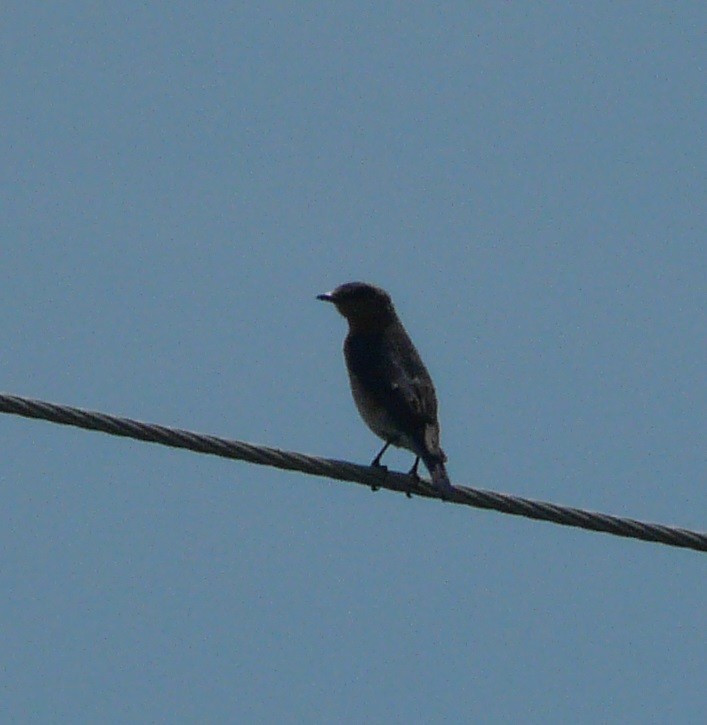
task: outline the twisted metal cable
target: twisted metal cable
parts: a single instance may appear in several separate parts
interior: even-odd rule
[[[440,498],[438,491],[427,481],[404,474],[338,460],[320,458],[167,427],[22,397],[0,394],[0,412],[62,424],[227,458],[351,482],[431,498]],[[698,532],[551,504],[495,492],[457,486],[447,501],[558,524],[700,551],[707,551],[707,532]]]

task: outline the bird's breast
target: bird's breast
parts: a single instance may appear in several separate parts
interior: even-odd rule
[[[382,439],[394,445],[412,450],[416,448],[408,434],[400,428],[388,411],[352,371],[349,371],[349,376],[353,399],[363,420],[374,433]]]

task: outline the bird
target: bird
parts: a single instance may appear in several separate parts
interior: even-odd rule
[[[390,295],[379,287],[363,282],[347,282],[326,293],[317,295],[318,300],[332,303],[349,324],[343,350],[353,398],[360,415],[371,431],[384,441],[384,445],[370,465],[382,468],[381,457],[391,445],[409,450],[415,454],[415,461],[408,474],[418,479],[418,464],[421,459],[429,471],[434,487],[445,497],[453,488],[444,465],[448,459],[441,447],[437,397],[432,380],[413,343],[398,316]]]

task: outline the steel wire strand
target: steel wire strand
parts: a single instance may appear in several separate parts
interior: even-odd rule
[[[106,414],[12,395],[0,394],[0,412],[57,423],[211,455],[351,482],[431,498],[441,498],[439,492],[427,481],[404,474],[338,460],[323,458],[251,444]],[[470,506],[548,522],[699,551],[707,551],[707,533],[694,531],[588,511],[465,486],[455,486],[454,491],[444,500]]]

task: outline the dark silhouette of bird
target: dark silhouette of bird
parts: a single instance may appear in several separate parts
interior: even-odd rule
[[[317,299],[333,303],[339,312],[348,321],[349,331],[344,344],[344,355],[354,401],[363,420],[385,444],[370,465],[379,467],[382,456],[390,445],[411,450],[416,456],[410,475],[417,477],[417,468],[421,458],[429,471],[434,485],[443,495],[453,490],[444,465],[447,459],[441,447],[436,394],[431,378],[415,347],[398,317],[389,294],[382,289],[364,282],[349,282],[341,285],[329,293],[318,295]]]

